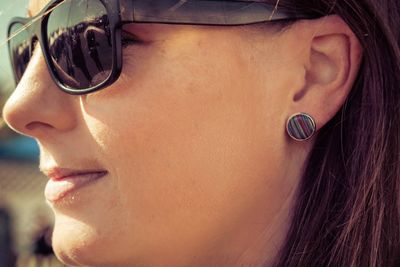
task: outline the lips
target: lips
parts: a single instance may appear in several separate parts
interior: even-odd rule
[[[46,186],[45,191],[45,196],[48,201],[52,202],[56,202],[64,198],[69,194],[82,188],[88,186],[93,183],[105,176],[108,172],[104,170],[86,170],[82,171],[66,169],[55,168],[48,171],[43,172],[50,178]]]

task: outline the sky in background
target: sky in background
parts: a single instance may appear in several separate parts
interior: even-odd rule
[[[12,86],[12,80],[9,57],[8,58],[6,38],[7,32],[7,26],[11,18],[15,16],[25,16],[27,10],[27,6],[28,0],[0,0],[0,86],[4,86],[7,87]]]

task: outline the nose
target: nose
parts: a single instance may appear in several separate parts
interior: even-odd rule
[[[24,135],[39,139],[54,133],[72,130],[76,125],[76,118],[78,102],[75,97],[67,94],[58,89],[54,82],[53,82],[47,69],[46,64],[40,49],[39,45],[37,45],[30,62],[22,78],[17,87],[4,106],[3,114],[5,122],[14,130]]]

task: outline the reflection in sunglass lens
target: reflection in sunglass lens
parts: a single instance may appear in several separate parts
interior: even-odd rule
[[[51,64],[60,83],[67,87],[74,89],[85,89],[93,87],[102,83],[110,76],[112,68],[112,44],[108,18],[106,9],[100,0],[67,0],[51,12],[48,18],[47,25],[47,39],[49,50]]]
[[[9,46],[13,70],[15,75],[15,78],[17,82],[21,79],[25,71],[30,60],[31,54],[29,33],[24,29],[24,25],[20,23],[16,23],[11,26],[9,34],[10,40]]]

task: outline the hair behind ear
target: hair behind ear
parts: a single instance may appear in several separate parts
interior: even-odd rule
[[[399,45],[400,13],[400,0],[378,0],[316,1],[302,0],[298,1],[282,0],[279,4],[301,11],[312,10],[320,14],[330,11],[339,15],[347,22],[359,39],[364,49],[364,56],[358,77],[345,103],[338,113],[321,129],[300,186],[291,226],[286,241],[276,265],[280,267],[346,266],[393,267],[400,266],[400,214],[399,210],[400,188],[400,51]]]

